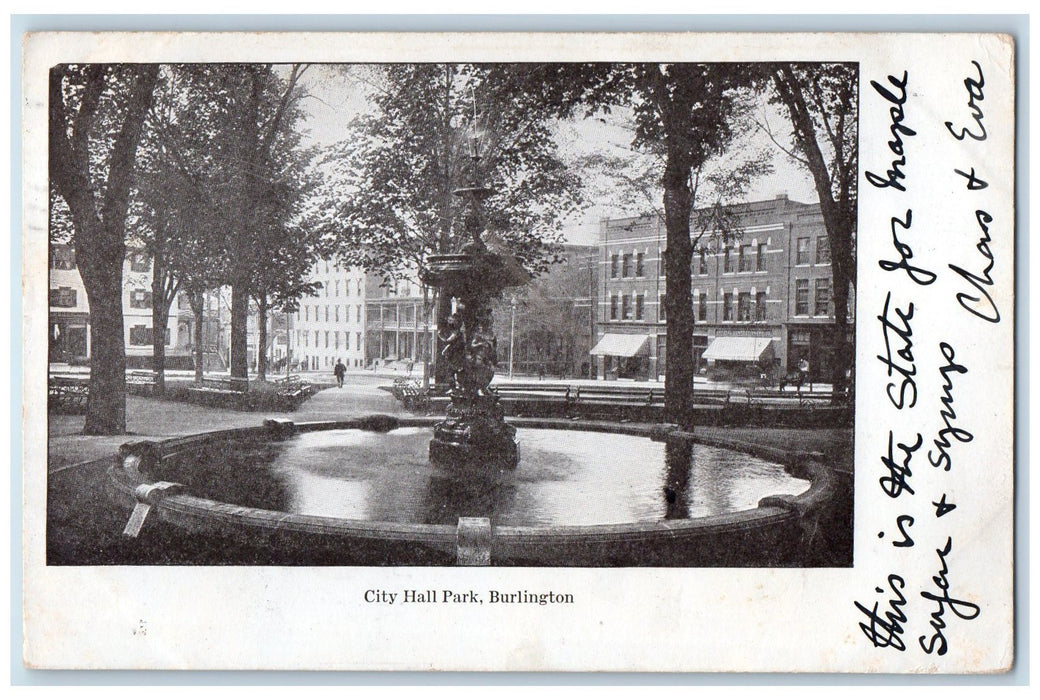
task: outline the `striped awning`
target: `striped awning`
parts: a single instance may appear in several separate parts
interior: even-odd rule
[[[701,359],[753,362],[773,358],[773,338],[749,337],[716,337],[709,345],[703,354]]]
[[[644,334],[626,334],[606,333],[590,352],[591,355],[600,356],[631,357],[647,352],[649,336]]]

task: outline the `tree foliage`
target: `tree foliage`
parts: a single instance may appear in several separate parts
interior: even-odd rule
[[[340,257],[346,262],[391,277],[423,267],[427,255],[455,251],[464,240],[464,203],[452,193],[472,180],[494,188],[486,203],[487,229],[531,271],[541,270],[551,260],[562,222],[582,205],[580,181],[555,152],[550,114],[526,94],[512,92],[490,78],[502,69],[490,66],[423,64],[386,66],[373,99],[375,111],[350,123],[348,135],[323,163],[327,174],[318,198],[324,208],[324,230],[335,239]]]

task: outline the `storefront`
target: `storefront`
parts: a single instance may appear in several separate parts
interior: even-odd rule
[[[779,361],[776,355],[776,345],[780,339],[763,337],[741,336],[732,337],[720,336],[712,339],[700,358],[708,363],[707,372],[708,378],[715,381],[758,382],[771,382],[779,370]]]
[[[646,380],[650,378],[649,335],[643,334],[629,334],[605,333],[589,354],[597,358],[598,376],[608,379],[627,378]]]

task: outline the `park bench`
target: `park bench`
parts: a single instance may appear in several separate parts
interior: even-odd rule
[[[508,383],[496,384],[491,387],[502,401],[507,413],[518,416],[529,415],[554,415],[565,416],[569,414],[573,399],[574,389],[566,384],[540,383]]]
[[[405,409],[414,412],[424,412],[428,410],[430,402],[429,399],[429,392],[424,389],[422,383],[416,379],[411,379],[397,378],[394,382],[391,392],[397,400],[401,402]]]
[[[289,376],[277,379],[275,383],[279,385],[279,390],[281,394],[290,398],[295,399],[309,395],[311,391],[310,385],[303,382],[300,375],[289,375]]]
[[[79,378],[61,377],[51,377],[48,382],[48,409],[52,411],[72,413],[85,412],[88,398],[88,380]]]
[[[575,386],[574,387],[573,401],[571,407],[572,413],[584,417],[601,417],[610,418],[624,422],[635,420],[655,420],[659,417],[664,405],[664,392],[662,388],[617,385]]]

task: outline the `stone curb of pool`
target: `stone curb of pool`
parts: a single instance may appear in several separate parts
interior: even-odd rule
[[[611,525],[530,527],[492,526],[489,518],[460,517],[457,526],[364,522],[318,516],[303,516],[231,505],[189,495],[185,485],[166,481],[150,482],[144,474],[181,449],[214,439],[253,437],[259,432],[269,439],[286,440],[300,432],[335,429],[363,429],[382,433],[401,427],[429,426],[439,419],[430,417],[401,417],[378,414],[348,420],[295,423],[286,419],[266,419],[261,427],[229,429],[156,441],[127,442],[119,447],[121,465],[110,470],[113,485],[122,496],[133,495],[133,509],[123,535],[137,538],[150,512],[158,511],[160,519],[192,529],[199,528],[226,533],[236,519],[253,528],[291,529],[295,531],[347,536],[362,536],[382,541],[419,541],[441,549],[451,546],[458,566],[489,566],[496,543],[514,551],[526,544],[551,542],[562,546],[609,542],[620,543],[637,537],[674,536],[687,529],[700,528],[703,534],[731,527],[749,530],[760,519],[764,525],[777,523],[776,514],[785,512],[798,519],[801,530],[811,534],[822,505],[836,494],[836,480],[824,463],[824,455],[817,452],[795,452],[709,435],[697,436],[674,425],[662,424],[650,425],[519,417],[512,422],[521,427],[610,432],[642,436],[656,441],[683,440],[739,451],[784,465],[795,477],[810,480],[810,489],[796,496],[782,494],[763,497],[752,511],[666,522]]]

